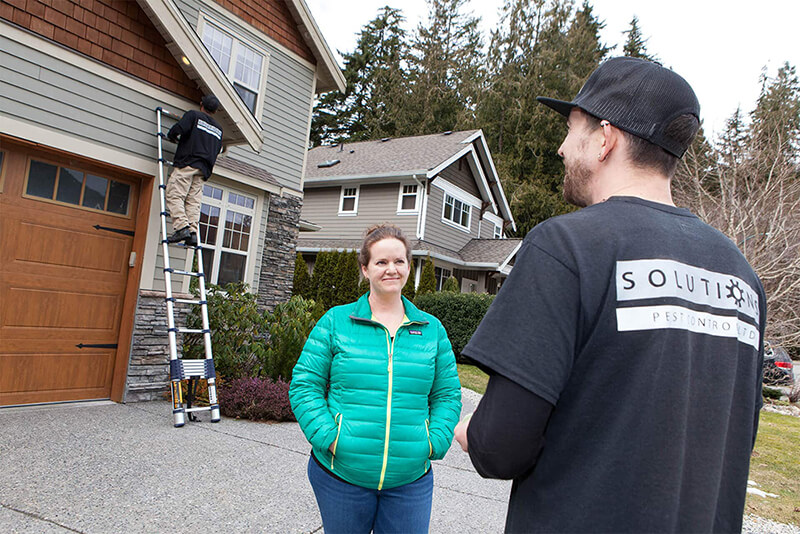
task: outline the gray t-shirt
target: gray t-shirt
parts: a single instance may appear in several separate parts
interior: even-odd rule
[[[506,528],[512,532],[738,532],[741,528],[749,461],[761,404],[762,345],[766,299],[760,282],[734,243],[686,210],[631,197],[612,197],[608,201],[541,223],[526,236],[512,272],[463,353],[555,405],[547,427],[542,452],[534,469],[513,482]]]

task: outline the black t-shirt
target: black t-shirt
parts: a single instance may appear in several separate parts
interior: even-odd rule
[[[199,169],[207,180],[211,174],[214,165],[222,147],[222,138],[223,132],[221,127],[217,121],[207,114],[196,110],[189,110],[182,117],[168,132],[168,138],[174,141],[179,138],[174,158],[173,165],[178,168],[189,166]]]
[[[685,210],[632,197],[612,197],[608,201],[541,223],[526,236],[512,272],[463,353],[555,405],[544,435],[544,445],[534,469],[514,479],[506,527],[511,532],[738,532],[741,527],[749,462],[761,401],[762,344],[766,301],[761,283],[732,241]]]

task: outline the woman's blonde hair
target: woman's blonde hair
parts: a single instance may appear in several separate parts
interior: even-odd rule
[[[363,266],[367,266],[370,259],[370,250],[372,245],[379,241],[389,238],[397,239],[402,242],[405,248],[407,261],[411,264],[411,243],[400,228],[392,224],[386,223],[370,226],[365,232],[363,240],[358,257],[359,263]]]

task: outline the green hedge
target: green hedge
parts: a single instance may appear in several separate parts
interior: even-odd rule
[[[494,299],[494,295],[471,293],[436,292],[419,295],[414,302],[422,310],[432,314],[441,321],[447,332],[455,354],[459,355],[473,334]]]

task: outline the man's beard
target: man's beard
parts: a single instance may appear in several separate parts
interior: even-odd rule
[[[580,207],[585,207],[591,205],[591,199],[589,189],[589,184],[591,180],[591,170],[581,161],[576,160],[569,163],[565,160],[565,172],[563,196],[567,203]]]

